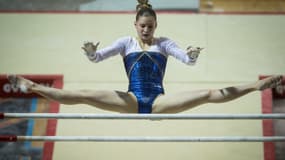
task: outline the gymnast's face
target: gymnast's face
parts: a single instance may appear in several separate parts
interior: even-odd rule
[[[138,36],[143,42],[147,43],[151,43],[153,38],[154,33],[157,26],[157,23],[154,17],[150,16],[140,16],[136,22],[135,20],[135,25],[137,32]]]

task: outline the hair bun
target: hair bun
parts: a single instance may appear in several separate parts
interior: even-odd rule
[[[151,10],[152,6],[148,3],[148,0],[137,0],[139,4],[136,6],[136,11],[138,11],[144,8],[150,8]]]

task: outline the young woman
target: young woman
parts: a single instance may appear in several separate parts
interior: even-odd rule
[[[157,18],[155,12],[147,2],[147,0],[139,1],[136,19],[134,23],[137,33],[137,37],[122,37],[109,46],[100,50],[97,50],[99,43],[95,45],[91,42],[85,43],[82,48],[85,52],[90,61],[97,62],[107,59],[108,57],[120,54],[123,58],[127,75],[129,79],[129,88],[127,92],[121,91],[108,91],[104,90],[98,91],[85,90],[73,91],[61,90],[42,86],[31,81],[15,75],[8,75],[10,82],[18,87],[23,91],[31,92],[39,94],[49,99],[57,101],[64,104],[88,104],[106,110],[124,113],[176,113],[187,110],[199,105],[207,103],[217,103],[226,102],[240,97],[251,92],[275,87],[282,82],[282,76],[274,76],[249,84],[219,89],[191,91],[175,94],[164,94],[163,81],[164,73],[168,56],[172,56],[186,64],[195,64],[195,63],[202,48],[198,48],[188,47],[187,50],[183,50],[176,45],[173,41],[167,38],[153,36],[157,26]]]

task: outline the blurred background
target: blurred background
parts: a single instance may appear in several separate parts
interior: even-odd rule
[[[151,3],[156,10],[181,11],[204,12],[269,12],[276,12],[276,13],[285,11],[285,0],[176,0],[178,1],[170,0],[152,0]],[[69,11],[82,12],[89,11],[87,12],[100,11],[134,11],[134,6],[138,3],[134,0],[124,0],[120,1],[116,0],[40,0],[0,0],[0,9],[3,11]]]

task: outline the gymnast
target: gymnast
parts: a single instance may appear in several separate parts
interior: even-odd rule
[[[163,80],[167,59],[170,56],[174,57],[179,60],[188,65],[194,65],[196,62],[202,49],[198,47],[189,47],[185,50],[178,47],[173,40],[163,37],[153,37],[157,26],[157,19],[155,11],[151,7],[147,0],[138,0],[136,19],[134,23],[137,34],[136,38],[128,36],[120,38],[111,45],[103,49],[97,50],[99,43],[94,44],[91,42],[84,43],[83,49],[89,60],[96,63],[116,55],[121,54],[129,81],[128,92],[121,91],[93,90],[86,90],[70,91],[52,88],[40,85],[22,77],[15,75],[9,75],[7,77],[11,84],[19,88],[23,91],[31,93],[36,93],[51,100],[59,101],[57,102],[70,105],[77,104],[87,104],[105,110],[123,113],[178,113],[206,103],[218,103],[227,102],[235,99],[254,91],[261,91],[268,88],[273,88],[280,84],[283,76],[273,76],[248,84],[217,89],[190,91],[174,94],[164,94]]]

